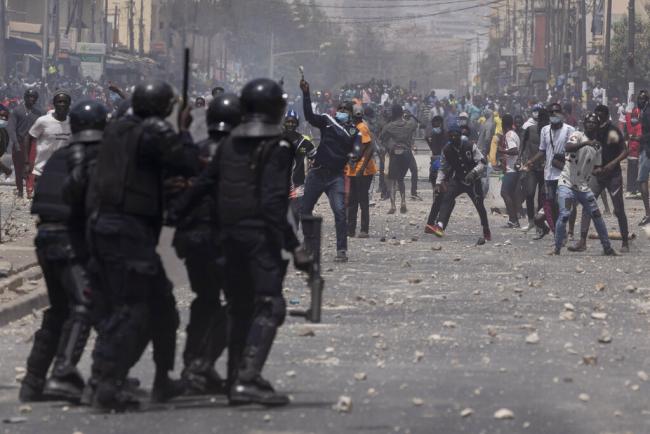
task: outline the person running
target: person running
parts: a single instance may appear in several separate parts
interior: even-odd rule
[[[601,170],[602,160],[602,148],[598,138],[598,131],[599,119],[595,113],[590,113],[585,118],[584,122],[585,132],[572,132],[564,148],[566,153],[565,162],[558,179],[557,190],[559,209],[559,216],[556,223],[555,240],[555,246],[550,255],[560,255],[566,235],[566,227],[571,213],[578,201],[593,219],[606,256],[617,256],[616,252],[611,246],[607,231],[606,225],[598,207],[596,199],[589,186],[593,173],[597,173]]]
[[[429,178],[433,188],[435,189],[437,175],[440,168],[442,151],[446,143],[447,137],[443,125],[443,118],[440,116],[434,116],[431,121],[431,133],[426,138],[427,143],[432,153],[431,160]],[[437,220],[442,202],[442,194],[438,194],[434,191],[433,196],[433,200],[431,208],[425,228],[425,233],[434,233],[434,226]]]
[[[387,150],[389,154],[388,185],[391,203],[389,214],[394,214],[396,211],[396,191],[399,187],[401,201],[400,212],[404,214],[407,210],[405,199],[405,189],[404,178],[410,166],[410,151],[413,135],[417,127],[416,121],[410,116],[404,116],[402,107],[398,104],[394,104],[391,109],[391,121],[384,126],[380,134],[380,139]]]
[[[491,236],[486,209],[485,210],[483,191],[480,179],[485,170],[486,164],[485,158],[479,150],[476,144],[472,144],[469,140],[462,140],[460,128],[452,127],[448,133],[449,141],[442,151],[441,167],[438,172],[434,192],[444,194],[437,224],[433,226],[432,231],[435,236],[442,237],[447,226],[454,206],[455,200],[460,194],[465,193],[470,197],[478,213],[483,230],[483,238],[487,241],[491,240]]]
[[[628,223],[624,207],[623,186],[623,177],[620,162],[626,158],[628,153],[623,134],[611,121],[608,106],[600,105],[595,108],[595,113],[599,121],[599,125],[596,132],[597,140],[601,145],[602,167],[593,172],[595,176],[592,180],[590,187],[596,199],[607,189],[612,199],[614,214],[617,218],[622,240],[621,252],[629,252],[628,231]],[[583,208],[580,230],[580,240],[568,250],[575,251],[586,251],[586,244],[591,218],[587,208]]]

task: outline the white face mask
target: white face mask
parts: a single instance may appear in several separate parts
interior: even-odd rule
[[[0,119],[0,128],[6,128],[7,124],[8,126],[8,121],[3,119]]]

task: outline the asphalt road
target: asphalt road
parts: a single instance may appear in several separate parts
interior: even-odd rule
[[[0,423],[0,432],[62,434],[147,433],[434,433],[650,433],[650,365],[648,241],[644,234],[632,244],[632,253],[616,258],[602,257],[598,241],[591,241],[588,252],[548,258],[552,239],[535,242],[530,234],[499,228],[506,221],[500,216],[491,216],[494,240],[478,247],[479,221],[467,199],[460,200],[445,238],[439,240],[422,233],[428,202],[409,202],[409,214],[387,216],[388,203],[380,202],[371,210],[371,239],[350,241],[350,263],[334,265],[333,221],[324,201],[319,209],[326,219],[324,265],[327,291],[323,325],[310,325],[291,317],[281,330],[265,373],[279,388],[292,394],[293,404],[273,411],[259,407],[228,408],[224,397],[184,398],[167,405],[146,405],[141,412],[124,414],[98,414],[87,408],[67,406],[63,403],[41,403],[22,408],[17,399],[16,377],[24,363],[40,314],[0,328],[0,418],[25,417],[20,423]],[[190,297],[184,271],[167,248],[162,248],[168,270],[177,287],[177,295],[185,324]],[[306,292],[303,278],[291,270],[286,282],[288,300],[304,305]],[[133,371],[149,389],[153,368],[149,350]],[[342,412],[332,408],[342,395],[351,398],[352,408]],[[628,202],[633,228],[638,220],[640,201]],[[494,413],[503,408],[512,411],[513,419],[496,419]],[[611,343],[598,342],[604,333],[610,335]],[[88,373],[87,355],[81,368]],[[180,345],[185,335],[179,331]]]

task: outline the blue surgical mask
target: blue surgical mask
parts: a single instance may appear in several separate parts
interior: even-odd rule
[[[339,122],[343,123],[348,122],[349,118],[349,114],[345,112],[336,112],[335,117],[335,119]]]
[[[0,128],[6,128],[7,124],[8,126],[8,121],[6,120],[0,119]]]
[[[560,115],[552,115],[554,116],[550,116],[550,120],[551,124],[557,125],[563,122],[563,117]]]
[[[441,134],[442,132],[442,128],[438,127],[434,127],[433,129],[432,127],[432,133],[437,134]]]

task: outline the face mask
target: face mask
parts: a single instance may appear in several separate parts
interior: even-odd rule
[[[462,135],[461,138],[461,143],[465,143],[469,142],[469,137],[465,135]]]
[[[551,124],[557,125],[561,123],[562,123],[563,119],[561,115],[552,115],[554,116],[550,116],[550,120]]]
[[[468,122],[466,119],[461,119],[460,121],[459,119],[458,125],[461,126],[467,126]]]
[[[349,116],[348,113],[342,112],[336,112],[335,119],[339,122],[345,123],[346,122],[349,120]]]
[[[442,132],[442,128],[438,127],[434,127],[432,130],[433,133],[436,134],[440,134]]]
[[[6,128],[6,127],[8,123],[8,121],[3,119],[0,119],[0,128]]]

